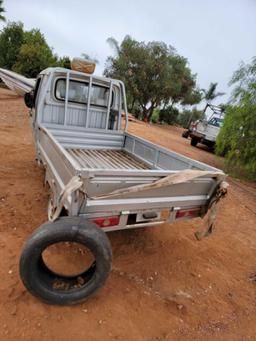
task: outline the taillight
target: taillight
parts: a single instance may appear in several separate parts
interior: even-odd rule
[[[197,127],[199,122],[197,121],[193,122],[192,121],[191,126],[192,130],[196,130]]]
[[[117,225],[119,224],[120,216],[111,216],[109,217],[102,217],[91,219],[90,220],[100,227],[103,228]]]
[[[194,218],[199,216],[200,214],[201,208],[199,207],[200,208],[196,208],[186,209],[178,210],[176,213],[176,219],[181,218]]]

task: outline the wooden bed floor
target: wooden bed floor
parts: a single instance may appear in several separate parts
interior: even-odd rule
[[[141,161],[135,158],[130,154],[123,150],[95,150],[77,149],[71,148],[67,150],[71,156],[75,159],[82,168],[97,169],[131,169],[142,170],[151,169],[150,167]]]

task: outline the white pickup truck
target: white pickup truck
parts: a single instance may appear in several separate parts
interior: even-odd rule
[[[208,119],[199,120],[192,122],[187,130],[183,132],[182,136],[186,138],[191,137],[191,146],[195,146],[199,143],[203,144],[207,146],[211,149],[214,149],[217,137],[221,128],[223,124],[224,117],[224,113],[223,108],[209,104],[208,103],[207,108],[210,108],[213,112]]]
[[[31,92],[25,94],[25,103],[29,107],[38,164],[45,168],[45,182],[50,188],[49,208],[48,212],[49,220],[35,231],[25,244],[20,261],[20,276],[25,286],[32,294],[48,303],[57,304],[74,304],[85,300],[103,285],[111,269],[112,253],[110,243],[105,233],[110,231],[155,226],[168,222],[204,216],[210,207],[215,204],[225,191],[223,186],[225,175],[222,171],[163,148],[127,132],[128,119],[124,85],[121,81],[61,68],[48,68],[39,74]],[[60,243],[75,243],[89,250],[92,257],[91,262],[81,272],[69,274],[54,270],[45,260],[44,253],[49,248]],[[24,80],[0,69],[0,77],[22,90]],[[126,119],[121,118],[124,111]]]

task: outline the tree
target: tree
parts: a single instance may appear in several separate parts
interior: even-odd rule
[[[226,154],[225,159],[225,163],[228,171],[240,176],[245,176],[252,180],[256,180],[256,117],[256,58],[255,56],[250,64],[241,63],[237,71],[235,71],[229,84],[234,87],[230,103],[225,110],[226,113],[223,126],[217,138],[217,146],[216,150],[218,154]]]
[[[2,14],[6,11],[5,10],[3,6],[3,0],[0,0],[0,21],[6,21],[6,19],[4,15]]]
[[[37,29],[33,29],[24,33],[24,40],[18,54],[16,63],[13,65],[12,69],[17,72],[22,74],[28,77],[36,77],[40,71],[50,66],[58,65],[58,56],[54,55],[52,50],[47,43],[43,34]]]
[[[243,62],[241,62],[239,68],[234,73],[229,83],[230,86],[236,85],[235,86],[232,92],[232,97],[231,99],[233,103],[238,103],[248,98],[253,102],[251,103],[255,103],[256,99],[256,56],[252,58],[252,60],[251,64],[246,64]]]
[[[133,112],[134,108],[139,105],[143,119],[150,120],[155,108],[162,106],[168,106],[171,101],[171,106],[176,103],[192,101],[192,92],[194,92],[196,87],[196,76],[192,74],[185,58],[178,55],[172,46],[168,46],[162,42],[152,42],[146,43],[137,41],[129,36],[126,36],[120,44],[112,37],[107,40],[113,49],[114,47],[115,56],[108,57],[104,74],[109,77],[116,78],[123,80],[126,86],[128,107],[129,111]],[[197,100],[195,95],[193,101]]]
[[[167,107],[160,110],[159,113],[159,121],[161,122],[165,122],[169,124],[172,124],[177,123],[178,118],[179,114],[179,110],[178,109],[171,106],[167,106]]]
[[[69,57],[68,56],[64,56],[59,58],[58,59],[56,66],[57,66],[69,69],[71,68],[71,61]]]
[[[6,25],[0,34],[0,67],[8,69],[12,69],[12,67],[15,63],[17,59],[17,56],[22,45],[24,40],[24,35],[23,24],[20,22],[11,22]]]
[[[181,102],[182,105],[193,105],[198,103],[201,102],[202,98],[202,97],[201,93],[199,89],[196,88],[189,92],[188,92]]]
[[[208,89],[201,89],[202,94],[203,92],[202,100],[205,100],[206,104],[206,105],[203,111],[203,113],[204,115],[207,108],[207,104],[212,102],[214,99],[225,94],[224,92],[216,92],[216,90],[218,83],[210,83]]]
[[[52,48],[49,47],[43,34],[37,29],[33,29],[29,31],[24,31],[23,24],[20,22],[9,22],[0,33],[0,67],[15,71],[29,77],[36,77],[40,71],[50,66],[59,66],[67,68],[70,68],[70,60],[68,56],[65,56],[61,58],[54,54]]]
[[[191,109],[193,110],[183,110],[183,112],[180,112],[180,113],[177,119],[177,123],[183,127],[186,128],[188,128],[191,122],[200,119],[202,116],[202,111],[198,110],[195,108]]]

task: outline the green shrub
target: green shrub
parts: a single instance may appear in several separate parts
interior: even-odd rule
[[[221,155],[225,155],[225,165],[228,172],[236,176],[246,177],[251,180],[256,180],[256,109],[256,105],[247,100],[243,100],[240,105],[230,106],[226,109],[226,115],[224,120],[224,124],[217,138],[216,149],[217,154]]]
[[[151,122],[154,123],[158,123],[159,121],[159,112],[160,110],[159,109],[155,109],[151,117]]]
[[[179,114],[177,122],[180,125],[185,128],[188,128],[191,122],[200,119],[202,116],[202,111],[200,111],[195,108],[191,109],[193,110],[185,110]]]
[[[178,123],[177,122],[177,121],[179,114],[179,110],[171,106],[165,108],[160,110],[159,113],[159,120],[160,122],[164,122],[170,124]]]
[[[239,68],[234,74],[229,85],[235,85],[233,92],[232,103],[225,110],[226,113],[223,126],[218,136],[216,143],[216,152],[219,154],[225,154],[225,163],[227,171],[237,176],[246,177],[251,180],[256,181],[256,57],[254,57],[251,64],[241,63]]]

